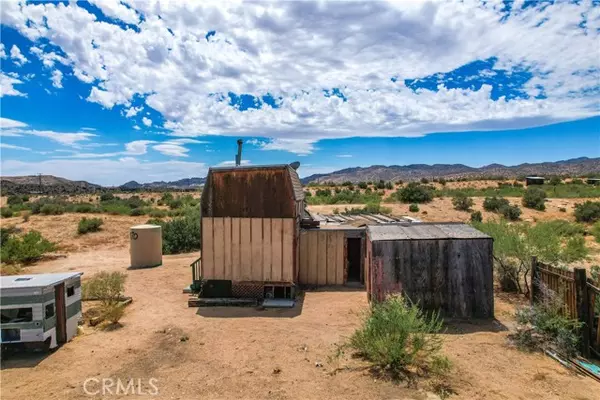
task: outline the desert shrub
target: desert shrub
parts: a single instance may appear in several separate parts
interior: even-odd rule
[[[49,203],[42,205],[40,209],[39,208],[39,213],[43,215],[60,215],[64,213],[65,212],[65,208],[60,204],[56,203]]]
[[[515,205],[507,205],[502,207],[501,207],[499,211],[505,218],[511,221],[515,221],[519,219],[521,214],[521,211],[519,207]]]
[[[550,180],[549,183],[550,185],[554,185],[555,186],[561,184],[562,182],[561,178],[557,176],[553,176]]]
[[[547,289],[542,291],[541,301],[532,306],[528,306],[517,309],[516,318],[518,326],[516,333],[511,335],[511,339],[516,343],[519,348],[530,351],[535,350],[540,350],[550,346],[555,348],[561,353],[569,355],[573,355],[577,353],[578,338],[578,331],[581,326],[579,322],[564,315],[564,304],[559,296]]]
[[[174,198],[173,194],[169,192],[164,192],[161,198],[161,200],[165,203],[167,203],[173,200]]]
[[[312,195],[313,194],[309,191],[304,191],[304,196],[307,197],[311,197]]]
[[[145,209],[141,207],[139,208],[135,208],[130,211],[129,215],[134,216],[138,216],[145,215],[146,213]]]
[[[171,210],[174,210],[182,207],[183,206],[183,202],[179,197],[168,202],[167,204]]]
[[[103,220],[99,218],[89,218],[83,217],[79,222],[77,231],[79,235],[84,234],[91,232],[96,232],[101,230],[101,225],[103,224]]]
[[[600,221],[597,221],[592,227],[591,232],[592,234],[595,238],[596,242],[600,243]]]
[[[409,211],[412,212],[418,212],[419,210],[419,206],[416,204],[411,204],[409,207]]]
[[[82,300],[99,300],[104,304],[115,304],[122,300],[126,275],[122,272],[111,272],[103,271],[96,274],[82,283]]]
[[[482,214],[480,211],[476,211],[472,213],[471,214],[470,218],[471,222],[482,222]]]
[[[29,211],[25,211],[22,215],[22,218],[23,222],[28,222],[30,218],[30,213]]]
[[[439,178],[438,182],[443,186],[445,186],[447,182],[447,180],[443,178]]]
[[[576,204],[575,207],[574,215],[577,222],[595,222],[600,220],[600,201],[592,202],[594,201],[587,201],[581,204]]]
[[[501,197],[492,196],[494,197],[492,197],[487,197],[484,199],[483,206],[484,210],[492,212],[499,212],[499,211],[502,207],[510,205],[508,200]]]
[[[587,249],[583,235],[576,235],[568,238],[562,252],[562,260],[567,263],[570,263],[576,261],[581,260],[587,257],[590,251]]]
[[[100,200],[101,202],[114,200],[116,198],[113,194],[109,192],[105,192],[100,195]]]
[[[363,209],[363,212],[377,214],[388,214],[392,213],[390,208],[381,206],[380,202],[376,201],[377,202],[371,202],[367,203]]]
[[[568,221],[564,220],[550,220],[543,223],[548,226],[548,228],[557,232],[561,236],[565,237],[579,235],[584,235],[586,231],[584,225],[577,223],[572,223]]]
[[[578,178],[574,178],[576,179],[573,179],[570,183],[574,185],[581,185],[583,184],[583,180]]]
[[[149,213],[149,216],[152,218],[163,218],[167,216],[167,212],[165,210],[155,209]]]
[[[385,183],[385,189],[391,190],[392,188],[393,190],[393,186],[392,182],[389,181]]]
[[[13,264],[16,263],[28,264],[39,260],[45,253],[55,251],[56,247],[55,244],[49,241],[42,236],[40,232],[36,231],[31,231],[22,236],[19,236],[9,230],[3,229],[2,233],[0,253],[0,258],[3,263]]]
[[[423,178],[419,181],[423,184],[428,184],[429,182],[430,181],[426,178]]]
[[[361,182],[358,183],[358,187],[361,189],[366,189],[368,186],[366,182],[361,181]]]
[[[329,189],[317,189],[315,193],[316,196],[322,197],[326,197],[331,196],[331,190]]]
[[[559,210],[559,212],[566,212],[567,211],[565,207],[561,207],[557,210]]]
[[[397,191],[396,195],[397,199],[405,203],[424,203],[428,202],[432,200],[434,194],[432,188],[428,186],[421,185],[415,182],[412,182]]]
[[[75,206],[74,211],[77,213],[91,213],[96,211],[96,207],[92,204],[88,203],[80,203]]]
[[[23,204],[23,199],[21,196],[15,195],[9,195],[7,199],[7,204],[10,206]]]
[[[125,305],[121,303],[116,303],[114,304],[104,305],[101,309],[102,314],[104,319],[105,320],[113,324],[117,324],[120,320],[124,314],[125,310]]]
[[[463,193],[458,193],[452,199],[453,207],[457,210],[465,211],[469,211],[474,204],[474,202],[472,198],[468,197]]]
[[[134,209],[143,207],[144,206],[148,204],[138,196],[134,195],[124,200],[122,200],[130,209]]]
[[[545,203],[547,196],[546,192],[541,189],[532,187],[527,189],[523,195],[522,204],[525,207],[530,208],[541,211],[545,211]]]
[[[200,249],[201,238],[199,209],[193,208],[187,208],[183,216],[175,218],[169,221],[165,221],[155,218],[151,219],[146,223],[160,225],[162,228],[162,232],[163,254],[175,254],[188,252]]]
[[[105,213],[112,215],[127,215],[131,212],[131,208],[120,200],[109,200],[111,201],[106,201],[101,204],[101,210]]]
[[[512,186],[515,188],[523,188],[523,184],[520,183],[515,181]]]
[[[385,181],[383,180],[378,180],[380,181],[376,183],[376,188],[379,189],[384,189],[385,187]]]
[[[13,212],[9,207],[3,207],[1,208],[0,209],[0,216],[3,218],[8,218],[12,217],[14,213]]]
[[[364,317],[361,325],[350,338],[348,347],[370,362],[376,367],[388,372],[397,377],[406,374],[410,371],[415,371],[426,374],[432,371],[432,365],[449,368],[450,364],[448,360],[442,360],[440,353],[442,346],[442,339],[438,334],[442,328],[442,321],[438,314],[425,315],[416,304],[410,303],[398,296],[393,296],[380,303],[375,303]]]

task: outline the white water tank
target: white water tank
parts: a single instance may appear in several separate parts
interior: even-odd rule
[[[154,267],[162,264],[162,231],[160,225],[155,225],[144,224],[134,226],[130,228],[130,253],[131,267],[135,268]]]

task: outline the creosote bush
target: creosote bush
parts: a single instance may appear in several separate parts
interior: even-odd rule
[[[536,188],[532,187],[527,189],[523,195],[522,204],[524,207],[533,209],[541,211],[545,211],[545,203],[547,196],[546,192],[540,188]]]
[[[425,203],[429,202],[433,199],[434,193],[433,189],[429,186],[418,184],[420,183],[412,182],[407,185],[403,187],[396,192],[396,198],[401,201],[405,203]]]
[[[474,203],[473,199],[467,196],[463,193],[457,193],[452,199],[452,203],[454,207],[456,210],[465,211],[469,211],[474,204]]]
[[[89,218],[83,217],[79,222],[77,231],[79,235],[84,234],[91,232],[96,232],[101,230],[101,225],[103,224],[103,220],[99,218]]]
[[[443,339],[438,335],[442,328],[442,321],[438,314],[427,315],[421,311],[419,307],[399,296],[391,296],[381,303],[375,303],[365,315],[360,327],[351,337],[347,345],[351,349],[370,362],[376,367],[388,372],[397,378],[408,376],[414,372],[425,375],[432,373],[444,373],[451,367],[448,359],[440,354]]]
[[[476,211],[472,213],[471,214],[470,218],[471,222],[482,222],[482,215],[481,211]]]
[[[40,232],[33,230],[22,236],[18,236],[14,229],[6,228],[0,228],[1,235],[0,242],[0,259],[2,263],[13,264],[29,264],[41,259],[44,254],[56,250],[56,245],[43,237]]]
[[[418,212],[419,210],[419,206],[416,204],[411,204],[409,207],[409,211],[412,212]]]
[[[110,272],[102,271],[82,283],[82,300],[99,300],[101,304],[100,310],[104,319],[114,324],[118,322],[123,315],[125,306],[120,303],[123,297],[126,275],[121,272]]]
[[[595,222],[600,220],[600,202],[587,201],[581,204],[576,204],[574,214],[577,222]]]
[[[199,250],[201,241],[200,222],[199,209],[196,207],[192,208],[190,207],[182,210],[182,216],[178,216],[169,221],[166,221],[156,218],[151,219],[146,223],[151,224],[160,225],[162,228],[162,236],[163,254],[175,254]]]

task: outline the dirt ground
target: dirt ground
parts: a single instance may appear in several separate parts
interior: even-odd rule
[[[368,305],[364,291],[323,290],[306,292],[301,303],[291,310],[257,310],[253,308],[187,308],[187,296],[181,289],[190,282],[190,263],[197,257],[196,253],[165,257],[163,266],[145,270],[125,270],[129,260],[127,248],[73,253],[66,258],[43,262],[26,270],[33,273],[78,270],[89,276],[100,270],[119,270],[127,273],[126,295],[133,297],[133,303],[128,307],[120,329],[108,330],[85,327],[83,333],[56,351],[45,356],[36,354],[13,356],[3,360],[1,379],[2,399],[27,399],[39,397],[42,387],[45,399],[87,399],[83,384],[90,378],[86,387],[90,393],[96,393],[103,378],[140,379],[142,390],[150,391],[149,379],[154,378],[160,393],[153,398],[182,399],[200,398],[215,399],[323,399],[435,399],[424,382],[419,390],[373,377],[361,362],[350,358],[335,359],[336,344],[344,341],[356,328],[360,313]],[[590,379],[574,375],[554,361],[540,354],[525,354],[507,344],[507,329],[511,328],[513,304],[510,299],[496,298],[496,321],[466,324],[450,324],[446,334],[444,351],[456,365],[449,378],[455,399],[600,399],[600,385]],[[151,395],[129,396],[125,398],[147,398]]]

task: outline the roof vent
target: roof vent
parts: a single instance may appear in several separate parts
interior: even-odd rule
[[[296,170],[300,167],[300,163],[299,161],[295,161],[290,164],[290,167],[294,169],[295,170]]]

